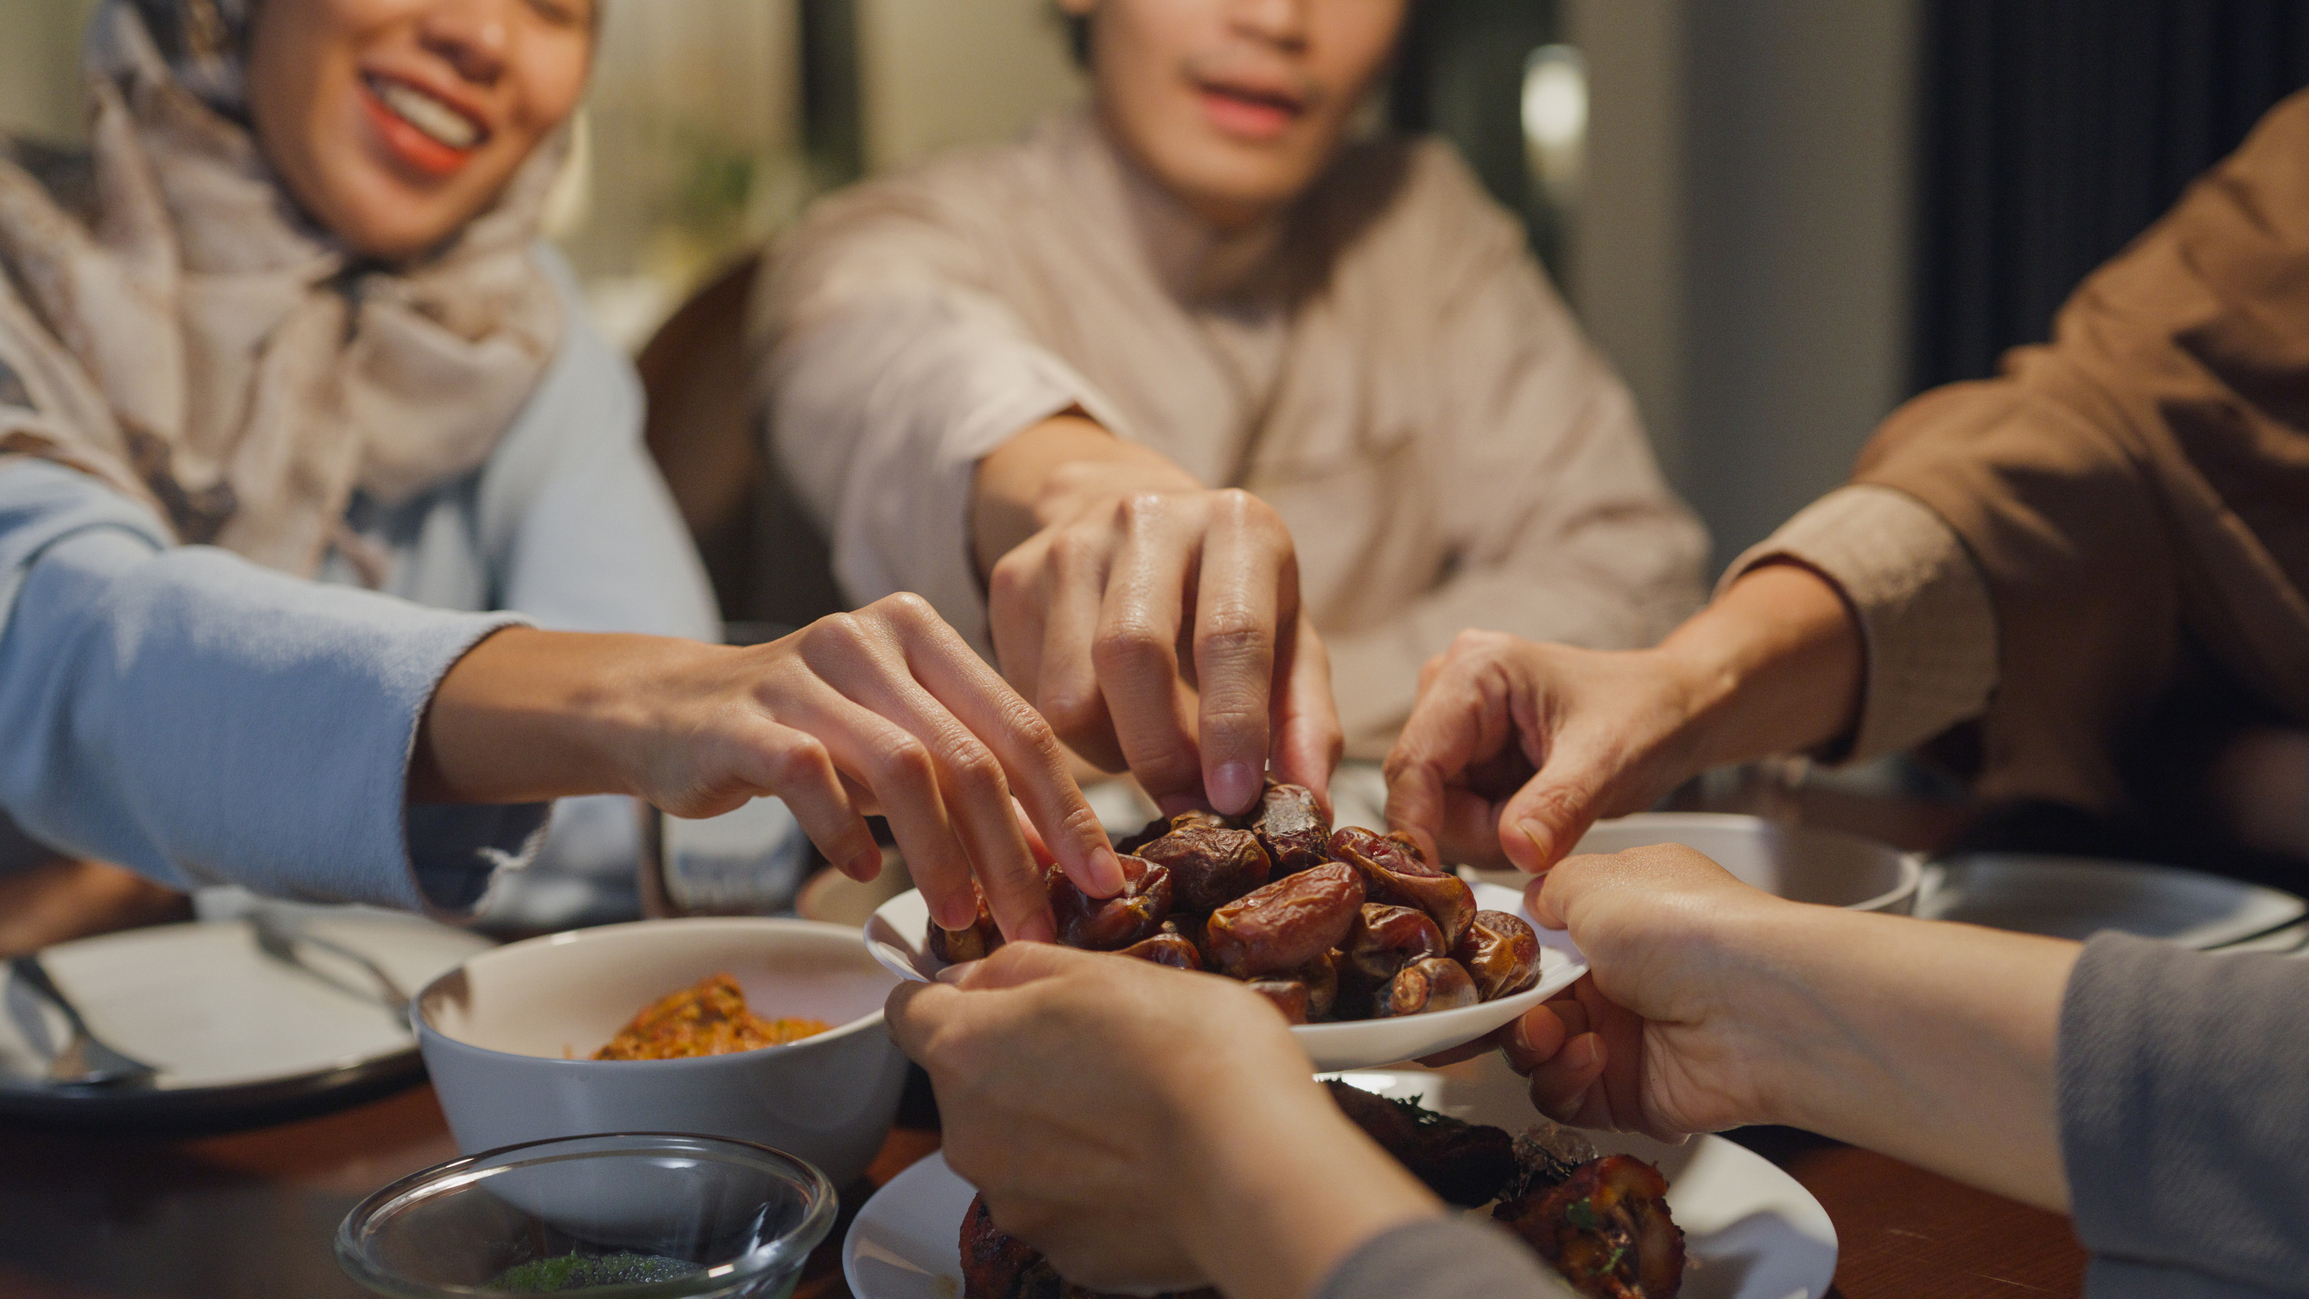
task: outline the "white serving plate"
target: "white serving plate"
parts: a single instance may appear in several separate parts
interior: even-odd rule
[[[1767,1160],[1721,1137],[1703,1136],[1676,1147],[1627,1134],[1591,1134],[1601,1152],[1632,1154],[1657,1164],[1668,1178],[1670,1211],[1685,1233],[1689,1262],[1680,1295],[1685,1299],[1822,1299],[1832,1283],[1838,1252],[1837,1235],[1824,1209],[1802,1186]],[[861,1299],[957,1299],[962,1294],[958,1232],[974,1191],[935,1154],[903,1171],[862,1207],[843,1243],[843,1268],[851,1291]],[[1345,1075],[1350,1082],[1389,1095],[1408,1097],[1461,1118],[1518,1132],[1535,1122],[1521,1081],[1492,1055],[1443,1070],[1370,1071]]]
[[[302,944],[299,953],[328,977],[283,965],[260,952],[245,918],[157,926],[59,944],[41,953],[44,966],[102,1039],[162,1071],[149,1087],[56,1088],[43,1081],[51,1053],[69,1037],[60,1014],[45,1000],[0,972],[0,1114],[52,1117],[211,1118],[313,1100],[322,1094],[420,1072],[416,1041],[405,1019],[368,994],[374,980],[321,948]],[[493,944],[484,937],[411,917],[359,909],[287,908],[291,924],[364,953],[409,992]]]
[[[1978,853],[1950,857],[1934,864],[1916,914],[1924,917],[2079,940],[2104,930],[2116,930],[2199,949],[2223,947],[2278,930],[2309,915],[2309,904],[2296,895],[2200,872],[2159,865],[2055,855]]]
[[[1567,934],[1532,923],[1541,947],[1540,981],[1528,991],[1465,1008],[1397,1018],[1293,1026],[1292,1033],[1316,1069],[1326,1071],[1367,1068],[1426,1056],[1476,1040],[1568,987],[1587,971],[1587,962]],[[868,948],[891,971],[914,981],[933,981],[947,965],[926,951],[928,907],[918,891],[909,891],[882,905],[865,925]],[[1478,908],[1513,913],[1531,922],[1521,892],[1486,883],[1473,884]]]

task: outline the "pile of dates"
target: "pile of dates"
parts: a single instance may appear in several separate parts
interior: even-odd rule
[[[1478,909],[1469,884],[1428,861],[1410,838],[1349,827],[1332,832],[1327,815],[1305,786],[1270,783],[1251,812],[1233,819],[1198,811],[1155,822],[1116,844],[1127,883],[1114,898],[1091,899],[1055,868],[1046,876],[1060,943],[1243,979],[1295,1024],[1390,1017],[1463,1007],[1528,990],[1539,977],[1540,949],[1535,933],[1518,915]],[[927,942],[933,955],[950,962],[983,958],[1003,941],[984,905],[972,928],[950,931],[932,922]]]

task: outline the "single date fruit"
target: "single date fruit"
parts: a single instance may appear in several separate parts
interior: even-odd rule
[[[1176,830],[1194,826],[1210,828],[1226,828],[1227,822],[1215,813],[1205,810],[1190,810],[1169,818],[1157,817],[1147,823],[1139,830],[1118,839],[1114,846],[1119,855],[1138,855],[1144,846]]]
[[[1488,1001],[1526,991],[1539,982],[1541,960],[1540,947],[1535,931],[1520,916],[1493,910],[1478,910],[1465,934],[1450,953],[1472,976],[1482,1000]]]
[[[1159,932],[1152,936],[1118,950],[1116,954],[1136,958],[1182,970],[1194,971],[1203,968],[1199,950],[1185,938],[1169,932]]]
[[[1175,905],[1182,911],[1206,913],[1268,882],[1271,861],[1255,835],[1248,831],[1188,824],[1146,844],[1139,855],[1171,872]]]
[[[1378,984],[1391,980],[1402,967],[1418,960],[1445,955],[1448,950],[1439,927],[1425,912],[1409,907],[1366,902],[1360,909],[1342,948],[1351,967],[1364,978]]]
[[[1289,1024],[1298,1025],[1310,1023],[1310,999],[1308,985],[1296,979],[1277,978],[1248,979],[1245,986],[1266,999],[1280,1010]]]
[[[1117,951],[1155,935],[1171,911],[1172,883],[1168,871],[1141,858],[1125,855],[1119,857],[1125,879],[1124,888],[1112,898],[1094,899],[1081,892],[1060,870],[1052,867],[1046,879],[1061,944],[1098,951]]]
[[[1465,881],[1428,863],[1412,839],[1399,835],[1382,836],[1360,827],[1344,827],[1332,836],[1330,847],[1336,859],[1353,865],[1364,878],[1370,901],[1415,907],[1427,913],[1442,931],[1447,949],[1457,944],[1477,910],[1472,889]]]
[[[1342,953],[1335,949],[1319,956],[1296,972],[1293,977],[1306,984],[1309,992],[1308,1016],[1310,1021],[1322,1021],[1332,1014],[1337,1002],[1340,986],[1339,968],[1344,959]]]
[[[1213,911],[1207,922],[1205,956],[1221,970],[1238,978],[1289,974],[1341,944],[1366,896],[1363,880],[1352,867],[1339,863],[1328,863],[1270,883]]]
[[[1251,828],[1272,862],[1272,876],[1279,878],[1329,861],[1330,820],[1309,788],[1294,784],[1269,784],[1253,812]]]
[[[950,931],[931,919],[926,945],[931,955],[949,964],[982,959],[1004,944],[1004,939],[983,897],[979,899],[977,916],[970,927]]]
[[[1474,1006],[1480,999],[1473,981],[1464,968],[1448,958],[1431,957],[1407,965],[1397,973],[1374,1003],[1374,1017],[1387,1018]]]

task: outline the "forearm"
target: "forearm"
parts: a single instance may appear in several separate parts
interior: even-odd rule
[[[627,756],[663,727],[650,708],[658,684],[687,669],[742,653],[728,647],[639,635],[560,633],[514,626],[491,635],[466,654],[444,676],[426,712],[409,769],[409,801],[447,803],[519,803],[590,794],[645,792]]]
[[[1773,564],[1754,570],[1670,635],[1655,652],[1689,688],[1687,741],[1692,771],[1825,745],[1848,733],[1857,718],[1866,655],[1860,631],[1838,590],[1812,571],[1794,564]]]
[[[521,851],[546,815],[543,806],[498,807],[470,816],[418,816],[405,803],[408,759],[423,710],[450,666],[505,620],[419,608],[376,594],[303,582],[203,546],[161,550],[118,529],[101,528],[60,540],[28,569],[0,645],[0,733],[12,740],[0,773],[0,798],[28,834],[63,851],[119,862],[175,888],[228,880],[265,892],[462,912],[476,900],[495,866]]]
[[[1233,1299],[1308,1299],[1349,1255],[1390,1228],[1444,1212],[1433,1195],[1344,1118],[1317,1086],[1300,1078],[1289,1088],[1200,1107],[1204,1130],[1189,1138],[1193,1162],[1208,1178],[1189,1199],[1191,1219],[1184,1234],[1191,1253],[1217,1287]]]
[[[1749,1064],[1767,1121],[1790,1124],[1873,1149],[2023,1201],[2065,1212],[2070,1196],[2061,1155],[2055,1096],[2055,1062],[2063,992],[2080,948],[2071,942],[1827,908],[1774,906],[1742,940],[1752,995],[1741,994],[1760,1031]]]
[[[973,480],[970,519],[974,560],[983,581],[1000,559],[1043,528],[1071,517],[1097,499],[1141,491],[1193,491],[1201,486],[1191,475],[1154,450],[1118,437],[1076,410],[1030,425],[979,461]]]

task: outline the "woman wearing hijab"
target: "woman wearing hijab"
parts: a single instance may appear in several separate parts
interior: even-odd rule
[[[920,601],[899,597],[752,650],[712,646],[712,602],[668,499],[639,446],[639,395],[629,367],[576,313],[565,269],[536,242],[537,221],[592,54],[595,0],[108,0],[87,33],[91,149],[69,157],[16,147],[0,160],[0,812],[47,849],[120,862],[176,888],[229,879],[273,893],[366,900],[466,915],[480,903],[496,868],[534,853],[552,798],[637,795],[680,815],[708,815],[776,793],[835,862],[866,872],[879,860],[860,814],[882,807],[942,914],[971,915],[973,874],[1014,933],[1048,924],[1010,789],[1084,884],[1109,893],[1120,876],[1044,725]]]

